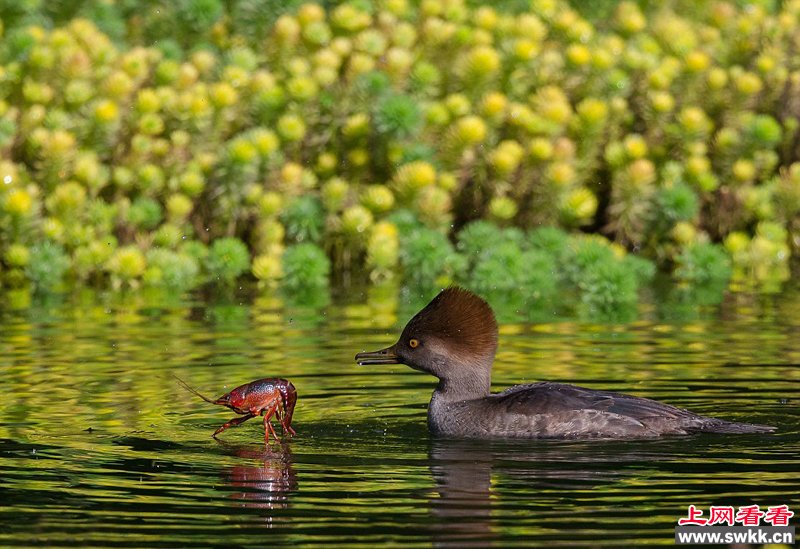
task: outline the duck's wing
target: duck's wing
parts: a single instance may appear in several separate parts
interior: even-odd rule
[[[759,432],[774,430],[770,427],[732,422],[701,416],[692,412],[653,400],[615,392],[595,390],[567,384],[547,382],[516,386],[492,396],[496,406],[512,414],[530,415],[561,415],[579,412],[612,416],[656,433],[705,431],[734,433]]]
[[[590,410],[616,414],[640,420],[655,417],[684,418],[701,417],[691,412],[649,399],[607,391],[602,391],[566,384],[546,382],[515,386],[493,396],[497,405],[511,413],[536,414],[548,414],[572,411]]]

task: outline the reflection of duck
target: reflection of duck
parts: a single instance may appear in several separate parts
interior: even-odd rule
[[[658,440],[643,442],[637,447],[631,447],[631,442],[606,441],[602,443],[544,441],[533,446],[518,440],[498,441],[456,440],[439,438],[432,439],[429,456],[431,473],[436,485],[436,495],[429,500],[430,512],[436,521],[432,530],[435,547],[480,547],[505,544],[500,541],[501,526],[495,521],[504,498],[501,486],[511,484],[524,485],[525,493],[543,493],[551,498],[555,488],[561,500],[569,499],[574,492],[577,498],[574,504],[578,506],[587,493],[608,494],[596,488],[641,474],[641,465],[660,460],[674,459]],[[531,516],[528,522],[549,531],[554,528],[547,517]],[[532,508],[543,505],[533,498],[528,501]],[[620,468],[626,464],[634,465],[630,469]]]
[[[611,392],[594,390],[561,383],[543,382],[512,387],[501,393],[490,394],[491,372],[498,341],[497,325],[490,305],[474,294],[461,288],[448,288],[438,295],[406,325],[397,343],[383,350],[356,354],[358,364],[403,364],[438,377],[439,384],[432,397],[428,411],[428,426],[434,434],[473,438],[647,438],[665,435],[683,435],[696,432],[731,433],[754,433],[772,431],[772,427],[731,422],[703,416],[652,400]]]
[[[297,485],[296,474],[292,465],[292,457],[288,446],[281,444],[278,450],[250,447],[238,447],[233,449],[233,454],[241,458],[258,460],[260,465],[235,465],[228,471],[227,480],[230,485],[242,490],[233,493],[231,497],[242,502],[243,506],[270,510],[287,508],[290,493],[296,489]]]
[[[490,545],[497,537],[492,528],[491,513],[491,485],[492,457],[490,449],[474,447],[462,447],[458,441],[447,441],[453,444],[444,444],[434,439],[430,454],[430,465],[433,478],[437,485],[438,496],[431,499],[430,512],[438,520],[433,532],[435,547],[462,547]]]

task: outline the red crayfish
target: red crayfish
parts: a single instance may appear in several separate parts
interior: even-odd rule
[[[297,434],[291,426],[292,417],[297,398],[297,392],[294,386],[290,381],[279,378],[266,378],[253,381],[235,388],[228,393],[214,400],[203,395],[173,374],[176,379],[189,391],[210,403],[226,407],[243,416],[234,418],[222,425],[211,436],[216,439],[218,434],[231,427],[237,426],[250,419],[260,415],[264,416],[265,443],[269,444],[270,431],[277,442],[278,438],[271,422],[273,416],[277,417],[282,427],[283,436]]]

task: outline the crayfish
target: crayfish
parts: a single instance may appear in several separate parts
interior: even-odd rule
[[[297,398],[297,393],[294,386],[290,381],[279,378],[264,378],[237,387],[215,400],[204,396],[181,379],[173,374],[183,387],[203,400],[212,404],[224,406],[243,416],[234,418],[220,426],[211,436],[216,439],[217,435],[231,427],[237,426],[250,419],[260,415],[264,416],[265,443],[269,444],[270,431],[277,442],[278,437],[271,422],[273,416],[277,417],[282,427],[282,436],[297,434],[291,426],[292,417]]]

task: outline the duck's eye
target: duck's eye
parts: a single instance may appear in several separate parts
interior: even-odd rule
[[[415,339],[410,339],[409,342],[409,346],[412,348],[417,348],[419,345],[419,340]]]

